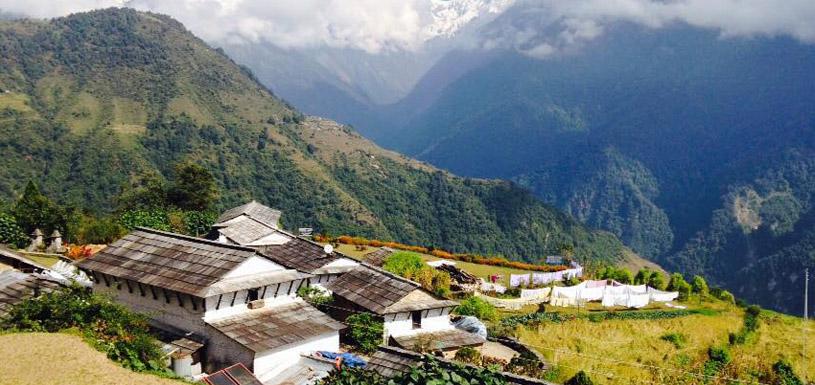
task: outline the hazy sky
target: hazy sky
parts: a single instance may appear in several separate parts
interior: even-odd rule
[[[606,24],[621,21],[628,21],[656,28],[672,23],[681,22],[718,31],[725,37],[742,37],[787,35],[808,43],[815,43],[815,0],[493,0],[157,0],[0,0],[0,11],[42,18],[61,16],[69,13],[113,6],[125,6],[168,14],[178,19],[203,39],[213,42],[248,42],[267,41],[285,48],[319,47],[323,46],[356,48],[369,52],[420,48],[425,41],[440,34],[452,32],[471,21],[494,17],[514,1],[528,8],[527,17],[540,17],[546,24],[556,26],[550,37],[532,46],[524,45],[527,53],[534,56],[544,56],[562,46],[593,39],[602,34]],[[494,40],[487,43],[516,45],[536,34],[525,27],[505,30],[516,35]]]

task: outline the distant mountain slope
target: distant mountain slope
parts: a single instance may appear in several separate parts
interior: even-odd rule
[[[678,24],[657,29],[625,24],[609,25],[604,35],[574,51],[539,61],[511,51],[468,52],[454,51],[442,58],[400,103],[384,106],[347,104],[343,118],[380,144],[464,176],[511,179],[533,190],[541,198],[591,226],[609,230],[642,255],[690,273],[702,272],[752,298],[786,310],[798,310],[801,301],[780,305],[797,294],[791,285],[770,297],[742,284],[761,269],[770,269],[769,282],[782,282],[813,262],[810,257],[792,257],[789,265],[779,268],[791,250],[808,250],[808,198],[796,198],[798,203],[768,201],[771,208],[777,206],[799,213],[786,219],[791,230],[783,236],[766,237],[735,230],[731,194],[768,177],[765,173],[808,169],[804,155],[815,151],[815,47],[785,37],[722,38],[716,33]],[[801,178],[783,178],[790,191],[806,190]],[[521,24],[525,21],[508,17],[495,21]],[[727,241],[719,248],[709,243],[726,237]]]
[[[192,161],[205,165],[216,177],[222,192],[222,206],[232,205],[253,198],[283,210],[285,227],[312,226],[323,232],[358,234],[440,247],[532,259],[572,245],[580,258],[610,261],[621,259],[625,247],[610,233],[592,231],[511,183],[459,178],[379,148],[342,125],[302,115],[270,93],[220,51],[213,50],[169,17],[123,9],[108,9],[51,20],[0,22],[0,145],[5,163],[0,170],[0,198],[15,199],[28,179],[40,181],[46,193],[67,204],[98,212],[111,211],[113,198],[145,172],[168,176],[175,162]]]

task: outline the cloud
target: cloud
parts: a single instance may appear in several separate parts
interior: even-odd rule
[[[544,57],[576,46],[601,36],[606,25],[617,22],[630,22],[653,28],[679,23],[718,31],[723,38],[769,36],[789,36],[805,43],[815,43],[815,0],[786,0],[781,2],[769,0],[529,0],[520,2],[497,22],[484,30],[488,46],[502,45],[511,47],[534,57]]]
[[[760,36],[790,36],[806,43],[815,43],[815,0],[596,0],[521,0],[512,8],[513,0],[171,0],[0,0],[0,8],[3,12],[43,18],[61,16],[69,13],[113,6],[125,6],[167,14],[176,18],[203,39],[216,43],[268,42],[284,48],[306,48],[333,47],[358,49],[371,53],[399,50],[416,50],[433,37],[454,35],[469,24],[483,24],[502,11],[519,20],[506,21],[498,27],[489,26],[482,30],[482,46],[509,46],[536,57],[545,57],[601,36],[607,25],[622,21],[636,23],[655,28],[679,22],[720,32],[723,37]],[[471,44],[471,39],[460,39]]]

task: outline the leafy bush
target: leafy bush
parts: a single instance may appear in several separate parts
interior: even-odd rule
[[[727,302],[731,304],[735,304],[735,299],[734,295],[730,292],[726,290],[723,290],[718,293],[717,298],[723,301]]]
[[[53,230],[60,230],[63,234],[67,236],[67,214],[61,207],[41,193],[37,185],[30,181],[26,187],[23,194],[14,207],[12,213],[18,224],[24,232],[29,233],[33,231],[37,228],[41,229],[46,235],[50,234]]]
[[[477,350],[471,347],[463,347],[456,352],[454,359],[461,362],[469,364],[477,365],[481,365],[482,358],[481,353]]]
[[[79,286],[74,286],[63,290],[45,294],[37,298],[26,300],[14,306],[9,313],[0,323],[3,328],[21,331],[46,332],[56,332],[67,329],[78,328],[96,348],[106,353],[108,357],[135,371],[152,370],[163,370],[162,353],[157,343],[149,333],[147,317],[141,314],[134,313],[125,307],[114,302],[109,298],[94,294]]]
[[[198,237],[202,236],[208,233],[212,225],[217,220],[218,214],[212,211],[185,211],[182,215],[185,234]]]
[[[171,231],[171,226],[169,216],[166,210],[159,208],[154,208],[152,209],[141,209],[124,211],[120,218],[120,223],[129,230],[132,230],[137,227],[146,227],[163,231]]]
[[[695,275],[692,280],[692,292],[701,296],[704,297],[708,295],[709,289],[707,284],[703,277],[699,276],[700,275]]]
[[[424,263],[423,259],[418,254],[411,252],[396,252],[389,256],[384,263],[383,268],[392,273],[419,283],[423,288],[440,296],[445,296],[449,294],[451,280],[449,274],[435,269]]]
[[[113,218],[103,218],[99,219],[92,217],[85,217],[77,230],[76,239],[77,243],[84,244],[107,244],[112,242],[123,236],[128,231],[118,221]]]
[[[623,268],[619,268],[612,266],[608,266],[598,271],[597,279],[612,279],[624,284],[630,284],[634,282],[634,275],[627,269]]]
[[[346,319],[346,323],[349,327],[347,332],[351,343],[357,347],[362,353],[373,353],[383,341],[384,326],[382,321],[367,313],[358,313],[350,316]]]
[[[18,248],[22,248],[26,246],[29,240],[29,238],[23,230],[17,223],[14,217],[6,213],[0,212],[0,244],[7,244]]]
[[[420,366],[411,368],[413,369],[392,379],[390,383],[402,385],[426,385],[433,384],[456,385],[504,385],[507,383],[505,378],[499,373],[493,370],[485,368],[457,365],[450,366],[448,365],[441,366],[437,360],[430,356],[427,356],[424,363]]]
[[[710,381],[714,377],[727,365],[733,360],[729,350],[725,347],[710,347],[708,350],[708,360],[704,363],[703,372],[706,377],[705,380],[706,383]]]
[[[683,334],[679,333],[668,333],[661,336],[660,339],[669,342],[675,346],[675,348],[680,349],[685,345],[687,341],[687,337]]]
[[[658,290],[664,290],[666,283],[663,274],[657,272],[653,272],[649,278],[645,283],[649,286],[654,288]]]
[[[297,295],[302,298],[307,302],[313,305],[317,306],[327,304],[332,301],[332,296],[325,291],[317,287],[313,286],[304,286],[297,290]]]
[[[481,320],[490,321],[495,321],[498,317],[498,312],[494,306],[480,298],[472,296],[460,302],[459,306],[455,310],[456,314],[467,316],[474,316]]]
[[[343,367],[342,370],[334,370],[326,377],[317,381],[316,385],[383,385],[388,384],[388,380],[384,378],[374,371],[367,370],[360,368],[349,368]]]
[[[773,364],[772,369],[773,374],[775,377],[775,381],[772,382],[779,385],[803,385],[803,381],[795,374],[793,369],[791,365],[787,362],[783,360],[780,360]]]
[[[687,300],[692,290],[691,286],[684,278],[681,273],[675,273],[671,275],[667,288],[667,290],[671,291],[675,291],[679,293],[679,300]]]
[[[564,385],[594,385],[594,382],[590,378],[585,372],[581,370],[571,378],[564,383]]]
[[[507,365],[505,369],[510,372],[515,374],[527,376],[529,377],[540,378],[545,375],[546,365],[538,359],[538,357],[528,351],[524,350],[520,355],[513,357]]]

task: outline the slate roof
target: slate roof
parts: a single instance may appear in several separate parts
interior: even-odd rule
[[[209,325],[242,345],[255,352],[263,352],[302,341],[331,332],[340,330],[344,328],[343,324],[331,318],[317,309],[301,300],[294,301],[294,303],[248,311],[240,314],[208,322]]]
[[[486,340],[478,335],[461,330],[454,329],[440,331],[414,334],[397,337],[392,337],[399,346],[406,349],[411,350],[422,338],[426,338],[432,341],[432,350],[446,350],[469,346],[479,346],[484,344]]]
[[[228,224],[218,228],[218,232],[222,234],[230,240],[240,245],[247,245],[255,241],[273,234],[277,231],[272,227],[250,217],[242,216],[230,221]]]
[[[408,304],[399,304],[398,310],[391,307],[415,291],[424,291],[419,284],[404,278],[397,276],[377,267],[362,263],[357,267],[345,273],[335,280],[327,284],[326,288],[335,294],[367,310],[380,315],[408,310]],[[435,308],[458,305],[453,301],[435,299],[431,301],[422,301],[421,307],[414,307],[409,309],[411,310]],[[431,298],[435,298],[428,294]]]
[[[421,363],[421,355],[411,352],[403,352],[402,349],[380,347],[371,357],[365,368],[374,371],[387,378],[391,378],[399,374],[407,372],[413,367]]]
[[[380,267],[384,265],[385,261],[390,255],[394,253],[393,249],[387,247],[383,247],[379,249],[371,252],[364,255],[363,261],[371,265]]]
[[[253,200],[246,204],[229,209],[222,213],[217,220],[215,226],[217,227],[225,222],[243,215],[245,215],[262,223],[277,228],[282,212],[271,208]]]
[[[0,272],[0,318],[6,315],[13,305],[21,302],[26,299],[34,297],[41,294],[56,290],[62,287],[60,283],[34,274],[30,274],[12,270],[9,270]]]
[[[139,228],[87,259],[78,264],[78,268],[94,271],[137,282],[201,297],[215,295],[209,289],[225,275],[250,257],[258,255],[253,249],[144,228]]]
[[[320,273],[319,269],[330,263],[343,258],[349,258],[337,252],[325,253],[324,246],[296,237],[290,241],[281,245],[273,245],[256,247],[259,253],[276,262],[286,267],[300,270],[311,273]]]
[[[380,346],[368,362],[365,369],[377,372],[383,376],[389,378],[393,377],[398,374],[407,372],[412,367],[420,365],[424,363],[425,356],[419,353],[389,346]],[[552,383],[543,380],[522,376],[507,372],[501,372],[509,385],[552,385]],[[440,365],[444,367],[450,368],[458,364],[446,359],[437,357],[435,358]],[[465,364],[465,366],[473,367],[473,365]]]

